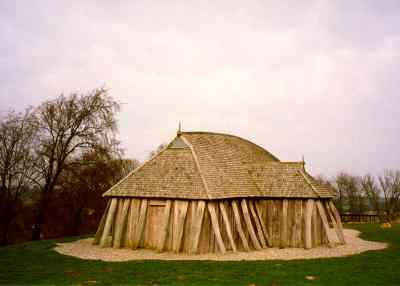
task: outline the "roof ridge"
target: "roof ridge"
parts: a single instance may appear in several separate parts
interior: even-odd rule
[[[192,145],[188,139],[183,136],[183,132],[184,133],[183,131],[180,136],[183,141],[188,145],[190,149],[198,171],[201,179],[203,183],[206,193],[208,199],[212,199],[211,198],[207,182],[201,169],[199,161],[196,153]]]
[[[117,187],[132,175],[137,172],[141,169],[147,164],[153,160],[166,150],[175,139],[177,137],[175,137],[170,143],[163,147],[163,149],[162,149],[148,160],[147,160],[144,162],[139,166],[130,172],[124,177],[110,188],[105,192],[102,195],[102,197],[104,197],[108,195],[108,193],[109,193]]]
[[[181,131],[181,134],[206,134],[217,135],[233,137],[244,141],[256,146],[257,147],[261,149],[269,155],[276,160],[280,162],[280,160],[273,154],[261,146],[247,139],[243,138],[239,136],[226,133],[215,132],[201,131]]]
[[[301,173],[301,174],[309,185],[310,185],[315,194],[320,198],[321,198],[321,197],[314,185],[313,185],[305,173],[304,172],[306,171],[300,170],[297,171]]]

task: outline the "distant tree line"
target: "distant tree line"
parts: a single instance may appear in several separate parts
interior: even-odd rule
[[[336,206],[341,213],[347,213],[360,214],[370,212],[377,214],[386,220],[391,221],[400,214],[400,170],[385,170],[382,174],[376,177],[369,174],[362,176],[355,176],[344,172],[340,173],[330,181],[322,176],[317,176],[318,180],[333,190],[336,195],[335,202]]]
[[[36,107],[31,107],[20,113],[12,111],[0,117],[0,244],[3,245],[21,239],[36,239],[93,232],[106,204],[100,195],[138,165],[138,160],[123,159],[120,147],[115,135],[117,130],[115,117],[119,109],[118,103],[113,100],[104,89],[98,89],[86,94],[72,94],[68,96],[61,95],[53,100],[46,101]]]

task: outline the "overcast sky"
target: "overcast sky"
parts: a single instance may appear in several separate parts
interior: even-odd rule
[[[359,175],[369,172],[378,175],[384,168],[400,169],[400,1],[186,1],[30,1],[0,0],[0,112],[12,109],[21,110],[29,105],[34,105],[63,93],[86,92],[98,87],[106,87],[114,98],[123,105],[118,117],[120,138],[126,156],[143,159],[159,144],[171,140],[175,135],[180,120],[184,130],[199,130],[229,133],[246,138],[264,147],[282,160],[299,161],[304,154],[307,168],[312,174],[323,174],[330,177],[341,171],[348,171]]]

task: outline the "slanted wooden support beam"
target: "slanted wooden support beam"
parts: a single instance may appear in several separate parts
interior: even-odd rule
[[[111,201],[110,198],[107,203],[106,207],[103,213],[101,220],[99,224],[99,226],[97,230],[92,244],[95,245],[99,244],[101,237],[101,236],[103,232],[106,219],[110,205]]]
[[[193,219],[191,225],[191,232],[190,230],[191,236],[191,240],[189,253],[197,253],[198,251],[199,241],[204,215],[205,203],[206,205],[205,201],[201,200],[197,203],[197,208],[195,208],[195,215],[191,217],[193,217]]]
[[[122,235],[127,219],[127,215],[130,203],[130,199],[124,199],[120,198],[120,203],[123,203],[122,208],[121,214],[119,215],[118,220],[119,221],[115,220],[115,229],[116,227],[115,236],[113,242],[113,247],[116,248],[120,248],[121,246]]]
[[[217,216],[216,217],[215,203],[210,201],[210,202],[207,203],[207,205],[211,220],[212,228],[214,232],[215,237],[217,241],[218,246],[221,253],[225,253],[226,251],[226,249],[223,241],[221,236],[220,229]]]
[[[283,199],[282,205],[281,220],[281,228],[280,247],[282,248],[286,248],[288,245],[288,201],[287,199]]]
[[[342,227],[340,219],[340,215],[335,213],[336,209],[332,201],[327,202],[329,201],[325,202],[325,205],[330,217],[340,243],[345,245],[345,241]]]
[[[234,241],[231,226],[228,217],[227,212],[225,207],[224,202],[221,201],[219,204],[222,216],[225,226],[226,231],[228,235],[228,239],[229,239],[232,250],[235,252],[237,251],[236,245]]]
[[[256,225],[257,232],[259,240],[260,241],[263,248],[266,248],[267,246],[263,233],[262,229],[258,216],[256,212],[252,201],[249,201],[248,203],[250,210],[250,212]]]
[[[142,237],[146,220],[147,210],[147,199],[141,199],[141,204],[140,208],[139,217],[136,225],[132,242],[132,249],[135,249],[139,247]]]
[[[182,242],[182,240],[184,229],[185,220],[187,212],[189,202],[187,201],[179,200],[175,200],[174,205],[174,221],[173,236],[172,247],[174,252],[179,252]]]
[[[101,247],[105,247],[107,243],[108,237],[111,231],[112,223],[113,223],[116,210],[118,201],[117,200],[119,199],[115,198],[112,198],[111,201],[109,210],[107,216],[105,224],[103,233],[100,240],[100,245]]]
[[[252,225],[250,215],[247,206],[246,200],[244,199],[241,200],[241,205],[244,219],[254,247],[256,248],[254,249],[260,250],[262,249],[260,244],[258,240]]]
[[[239,209],[237,204],[236,201],[232,201],[232,203],[231,203],[234,214],[236,229],[237,229],[242,242],[242,244],[244,248],[246,251],[250,251],[250,246],[249,248],[248,242],[243,230],[239,212]]]
[[[171,200],[167,200],[164,209],[163,218],[161,226],[161,235],[160,235],[157,247],[157,251],[161,252],[164,248],[168,233],[169,227],[170,218],[171,214],[171,208],[172,202]]]
[[[318,210],[319,213],[322,220],[323,226],[328,242],[328,243],[331,247],[333,244],[333,242],[329,234],[330,229],[325,211],[323,206],[320,200],[317,200],[316,203]]]
[[[312,199],[308,199],[306,205],[306,210],[304,215],[305,229],[304,242],[304,246],[307,250],[308,249],[312,248],[312,227],[311,229],[312,223],[312,216],[314,204],[314,200]]]
[[[259,219],[266,242],[268,246],[272,246],[272,242],[267,228],[264,220],[263,219],[263,213],[262,206],[260,206],[260,202],[255,202],[255,209],[257,214],[259,218]]]
[[[128,247],[133,248],[133,242],[135,238],[135,231],[137,227],[137,223],[139,218],[140,206],[140,199],[135,199],[135,198],[131,200],[130,214],[129,216],[127,233],[128,237]]]

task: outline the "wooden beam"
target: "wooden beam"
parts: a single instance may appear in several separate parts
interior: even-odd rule
[[[128,210],[126,216],[126,220],[125,227],[123,231],[122,241],[121,243],[122,247],[126,247],[128,246],[129,236],[130,219],[131,203],[131,198],[126,198],[127,201],[128,199]]]
[[[308,199],[306,205],[306,210],[304,215],[305,229],[304,242],[304,246],[307,250],[308,249],[312,248],[312,230],[311,226],[312,220],[312,216],[314,204],[314,200],[312,199]]]
[[[318,240],[320,236],[319,234],[319,230],[318,228],[319,224],[318,223],[317,208],[314,207],[313,210],[312,215],[312,219],[311,223],[312,227],[312,247],[316,247],[316,246],[320,245],[320,242]]]
[[[256,248],[254,249],[260,250],[262,249],[260,244],[258,240],[252,225],[250,215],[247,206],[246,200],[244,199],[241,200],[241,205],[244,219],[254,247]]]
[[[248,203],[250,210],[250,212],[256,225],[257,232],[260,243],[261,241],[262,248],[266,248],[267,247],[265,239],[263,233],[261,225],[259,221],[259,219],[252,202],[253,201],[249,201]]]
[[[200,200],[197,204],[197,208],[195,208],[195,216],[192,216],[193,218],[191,225],[191,232],[190,230],[191,236],[191,242],[190,249],[189,253],[196,253],[198,252],[199,240],[204,216],[205,202],[206,201]]]
[[[157,247],[157,249],[159,252],[163,251],[167,237],[168,233],[169,227],[170,218],[172,201],[171,200],[167,200],[164,209],[163,218],[161,226],[161,235],[160,235]]]
[[[249,252],[250,248],[248,244],[248,242],[243,230],[240,217],[238,205],[237,205],[236,201],[232,201],[232,209],[233,209],[236,226],[236,230],[237,229],[242,242],[242,244],[245,250]]]
[[[288,245],[288,201],[287,199],[283,199],[282,205],[281,222],[281,229],[280,234],[281,232],[280,243],[280,247],[282,248],[286,248]]]
[[[328,243],[331,247],[333,244],[333,242],[329,234],[330,227],[329,226],[326,214],[323,206],[321,202],[322,201],[317,200],[316,203],[320,216],[322,220],[323,226],[326,235],[327,241],[328,239]]]
[[[139,247],[142,237],[146,220],[147,210],[147,199],[141,199],[141,203],[139,217],[136,225],[132,242],[132,249],[135,249]]]
[[[333,225],[338,238],[340,244],[345,244],[344,236],[342,230],[342,229],[339,225],[339,221],[338,223],[337,218],[338,217],[340,222],[340,217],[339,215],[337,216],[335,215],[334,209],[332,209],[331,204],[333,205],[332,201],[326,201],[325,204],[327,210]],[[341,226],[341,223],[340,224]]]
[[[334,204],[332,200],[330,200],[329,203],[331,209],[336,219],[336,221],[340,230],[342,238],[343,238],[344,244],[345,242],[343,231],[343,228],[340,215]]]
[[[125,224],[127,219],[127,215],[130,203],[130,199],[120,199],[120,203],[122,203],[122,200],[123,200],[122,210],[120,215],[118,221],[115,221],[116,226],[115,237],[113,241],[113,247],[116,248],[120,248],[121,246],[122,234],[125,227]]]
[[[111,199],[109,199],[107,203],[106,207],[104,211],[97,230],[92,244],[95,245],[99,244],[101,236],[103,232],[106,219],[109,208],[110,207]]]
[[[188,205],[189,203],[188,201],[180,200],[175,200],[174,205],[174,221],[173,234],[173,238],[172,247],[174,252],[179,252],[181,246],[184,229],[185,220],[187,212]]]
[[[226,249],[221,236],[218,220],[217,215],[216,217],[215,203],[210,201],[210,202],[207,203],[208,210],[210,214],[211,221],[213,230],[216,238],[219,249],[221,253],[225,253],[226,251]]]
[[[131,204],[129,218],[129,222],[127,231],[128,237],[128,247],[133,248],[133,243],[135,235],[135,231],[137,227],[137,223],[139,218],[140,206],[140,199],[133,198],[131,201]]]
[[[115,197],[111,199],[110,207],[108,212],[107,217],[105,224],[103,233],[100,240],[100,245],[101,247],[105,247],[107,243],[108,239],[108,237],[110,233],[116,210],[117,204],[117,197],[116,199]]]
[[[221,211],[222,217],[224,221],[226,231],[228,235],[229,240],[233,251],[236,252],[237,250],[236,245],[234,241],[232,231],[228,217],[227,212],[225,207],[224,202],[220,201],[219,206]]]
[[[272,242],[270,236],[268,232],[268,230],[263,219],[263,212],[262,207],[261,207],[259,202],[255,202],[255,209],[260,221],[261,226],[268,246],[272,246]],[[265,208],[267,206],[266,202],[265,204]]]

